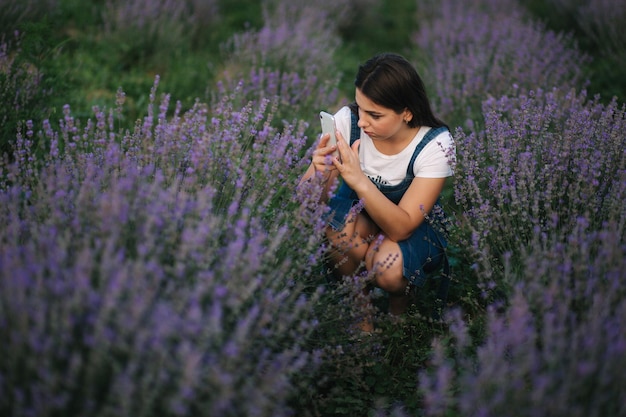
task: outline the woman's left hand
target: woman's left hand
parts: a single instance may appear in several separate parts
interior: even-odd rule
[[[340,156],[340,158],[334,158],[333,163],[344,180],[351,188],[356,189],[356,188],[360,181],[367,180],[367,178],[363,173],[360,166],[359,151],[360,139],[355,141],[351,147],[347,143],[340,132],[336,131],[337,141],[337,145]]]

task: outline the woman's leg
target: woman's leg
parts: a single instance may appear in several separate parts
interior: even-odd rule
[[[348,275],[355,274],[362,266],[371,241],[379,230],[370,218],[362,213],[359,213],[346,221],[345,227],[341,231],[336,231],[329,227],[326,229],[326,236],[330,244],[329,256],[331,265],[335,268],[335,275],[339,278]]]
[[[374,273],[375,284],[389,294],[389,312],[395,315],[403,314],[407,310],[410,301],[410,297],[407,290],[409,285],[408,281],[403,275],[403,261],[401,249],[397,242],[392,241],[381,235],[378,239],[371,243],[366,254],[366,268],[370,271]]]
[[[326,235],[330,244],[330,249],[329,254],[331,266],[334,266],[334,273],[337,278],[358,273],[360,269],[364,267],[365,257],[371,242],[374,237],[379,232],[378,228],[369,217],[361,213],[359,213],[351,219],[347,220],[345,228],[340,231],[335,231],[331,228],[327,228]],[[360,331],[367,332],[371,332],[374,330],[372,318],[370,312],[369,289],[365,288],[363,291],[363,297],[357,297],[357,302],[362,303],[359,307],[365,312],[364,316],[357,326]]]

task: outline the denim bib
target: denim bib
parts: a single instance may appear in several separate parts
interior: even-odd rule
[[[440,128],[430,129],[416,147],[408,165],[405,178],[398,184],[394,185],[390,185],[382,184],[372,181],[383,194],[396,205],[398,204],[414,179],[413,166],[417,157],[427,144],[442,132],[447,131],[447,127],[438,127]],[[331,199],[328,204],[333,214],[330,223],[333,228],[337,230],[342,229],[345,223],[345,218],[348,214],[349,210],[359,199],[355,191],[350,188],[345,182],[342,182],[338,191]],[[357,125],[358,120],[353,112],[352,114],[350,146],[358,139],[360,130]],[[441,209],[431,211],[440,214]],[[434,206],[440,206],[439,199]]]

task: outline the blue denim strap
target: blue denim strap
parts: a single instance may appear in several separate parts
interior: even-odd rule
[[[420,142],[416,147],[407,168],[407,177],[414,177],[413,170],[414,172],[413,166],[417,157],[427,144],[429,143],[437,136],[441,133],[448,130],[445,126],[435,128],[431,128],[425,135]]]
[[[351,145],[357,140],[360,138],[360,129],[358,126],[358,115],[353,111],[351,111],[351,120],[350,141],[350,145]]]

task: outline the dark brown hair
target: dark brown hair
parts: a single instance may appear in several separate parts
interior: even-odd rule
[[[399,114],[407,108],[412,114],[414,118],[407,124],[411,127],[426,126],[435,128],[446,125],[440,119],[436,118],[431,108],[424,84],[416,70],[403,56],[393,53],[381,53],[369,59],[359,67],[354,84],[362,93],[375,103],[384,107],[389,108]],[[352,104],[352,109],[356,110],[356,105]]]

